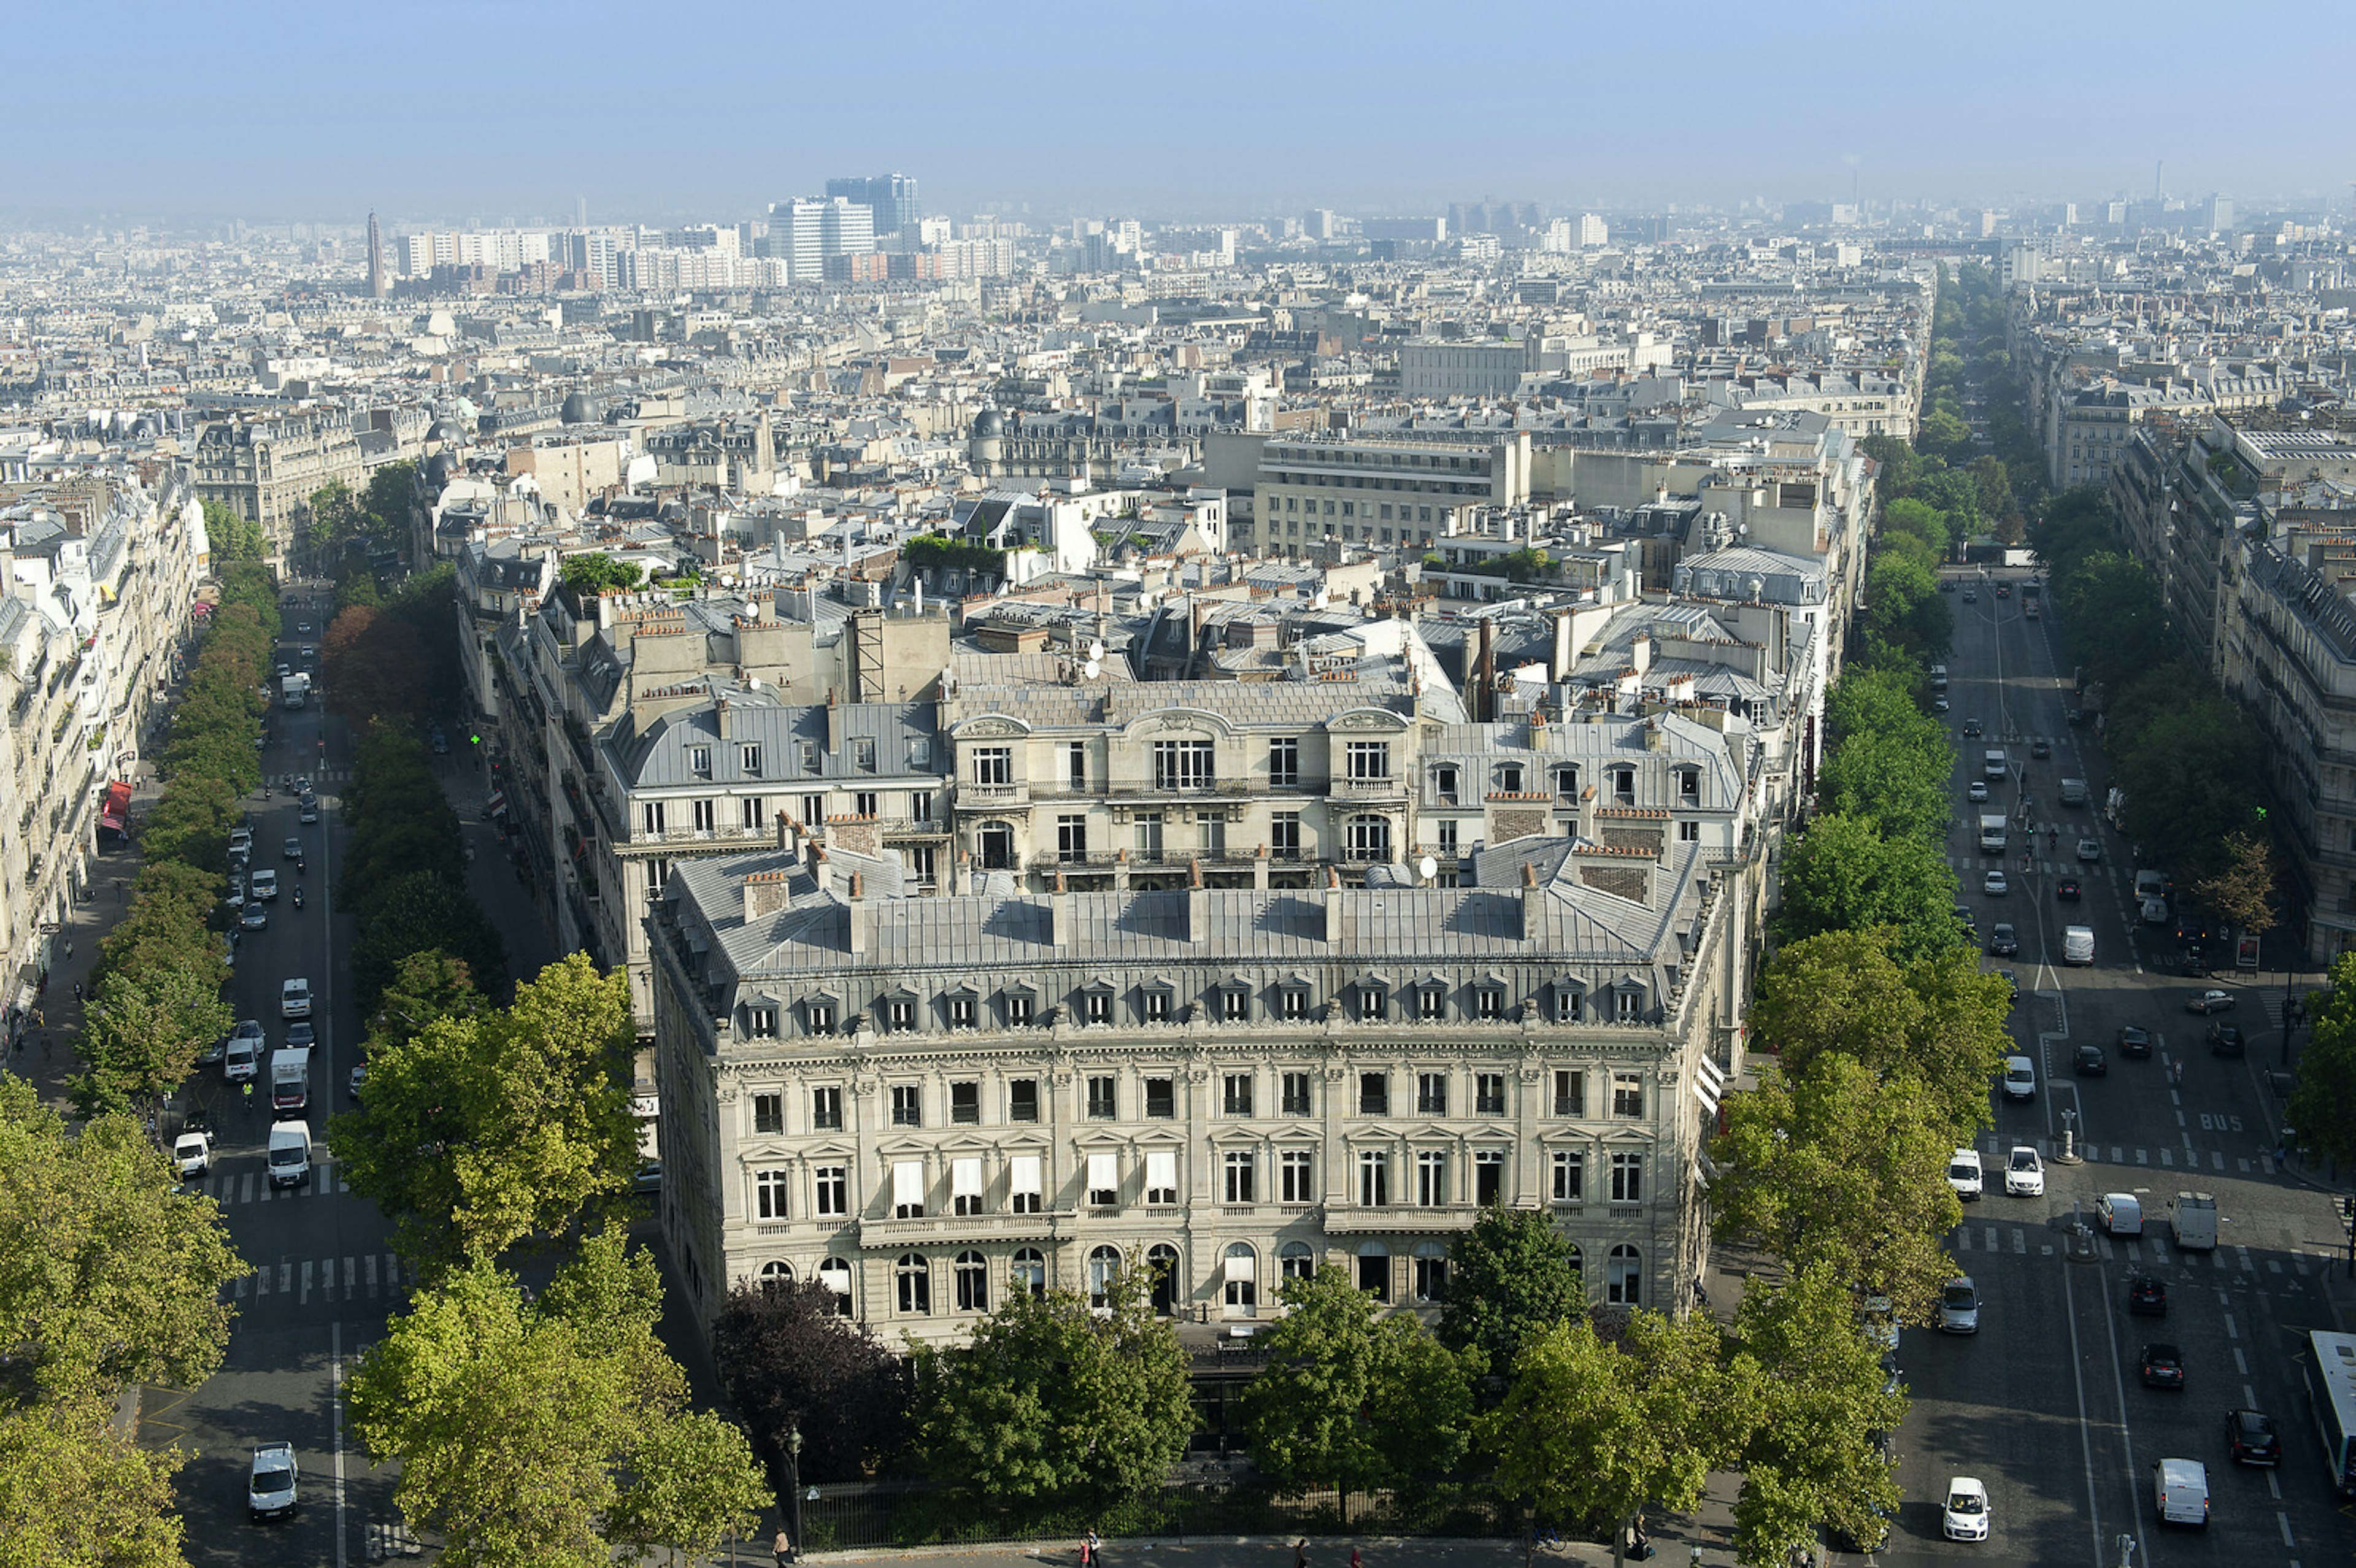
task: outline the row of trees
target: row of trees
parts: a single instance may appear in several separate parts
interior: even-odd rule
[[[413,726],[380,720],[361,735],[342,804],[348,832],[337,891],[339,906],[356,922],[350,956],[351,978],[364,1017],[377,1012],[381,993],[412,955],[438,953],[460,964],[471,983],[496,997],[504,993],[508,965],[504,940],[467,886],[466,851],[460,822],[431,765],[430,754]]]
[[[227,1032],[233,1019],[222,994],[228,975],[223,893],[229,833],[243,818],[245,796],[260,783],[259,738],[278,618],[274,590],[262,568],[244,565],[223,574],[221,593],[172,720],[162,760],[166,786],[139,830],[144,862],[124,916],[102,941],[84,1008],[80,1049],[84,1067],[73,1084],[77,1104],[86,1112],[125,1107],[176,1086],[192,1072],[198,1053]]]

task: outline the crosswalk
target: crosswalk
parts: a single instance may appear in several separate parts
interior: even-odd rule
[[[2078,1145],[2077,1153],[2085,1164],[2140,1167],[2193,1174],[2233,1174],[2262,1178],[2273,1177],[2278,1168],[2271,1156],[2264,1152],[2247,1156],[2228,1156],[2223,1150],[2201,1150],[2172,1146],[2130,1146],[2088,1142]],[[1984,1135],[1976,1142],[1991,1172],[1999,1170],[2002,1159],[2011,1147],[2025,1145],[2035,1147],[2043,1158],[2053,1159],[2059,1143],[2045,1137],[2008,1138],[2000,1135]]]
[[[383,1299],[416,1285],[416,1270],[393,1253],[370,1252],[333,1257],[259,1263],[252,1273],[224,1286],[220,1299],[230,1303],[293,1297],[296,1305]]]
[[[309,1182],[292,1188],[273,1186],[263,1171],[216,1172],[197,1184],[199,1190],[225,1208],[245,1204],[300,1200],[309,1197],[348,1193],[351,1189],[334,1165],[325,1161],[315,1161]]]
[[[268,775],[264,781],[274,788],[291,789],[305,782],[316,785],[348,782],[352,775],[352,770],[347,766],[293,771]]]
[[[2059,859],[2037,859],[2033,863],[2034,874],[2072,878],[2087,886],[2099,881],[2125,880],[2106,862],[2083,862],[2066,857]],[[1945,858],[1951,868],[1960,873],[1998,870],[2018,874],[2024,869],[2019,856],[1968,854],[1950,854]]]
[[[2173,1264],[2190,1269],[2210,1268],[2217,1272],[2311,1277],[2332,1268],[2340,1257],[2337,1252],[2323,1247],[2295,1248],[2266,1257],[2262,1269],[2249,1246],[2224,1245],[2211,1251],[2188,1251],[2171,1247],[2164,1235],[2147,1232],[2139,1237],[2115,1237],[2097,1230],[2094,1236],[2099,1257],[2105,1262],[2121,1261],[2137,1268],[2162,1269]],[[2032,1246],[2029,1226],[1987,1222],[1972,1217],[1950,1232],[1954,1251],[1958,1253],[2028,1255]],[[2040,1255],[2052,1256],[2057,1248],[2050,1233],[2040,1227],[2034,1245]]]
[[[391,1521],[371,1521],[367,1526],[363,1540],[367,1561],[375,1562],[392,1556],[419,1556],[424,1548],[404,1523],[397,1520]]]

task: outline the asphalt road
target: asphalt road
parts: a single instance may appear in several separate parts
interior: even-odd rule
[[[2300,1388],[2297,1356],[2308,1328],[2338,1328],[2349,1287],[2326,1279],[2346,1245],[2329,1197],[2275,1167],[2278,1104],[2261,1076],[2280,1051],[2280,988],[2248,972],[2205,983],[2147,972],[2132,938],[2132,849],[2099,816],[2107,782],[2094,730],[2069,726],[2072,663],[2056,619],[2026,620],[2019,586],[2030,572],[1973,571],[1977,603],[1955,595],[1949,715],[1958,755],[1951,856],[1983,937],[1999,919],[2019,928],[2020,956],[1984,961],[2017,972],[2023,997],[2012,1020],[2018,1049],[2038,1064],[2036,1098],[1996,1104],[1996,1130],[1979,1139],[1989,1189],[1948,1241],[1958,1271],[1976,1280],[1984,1302],[1976,1336],[1906,1329],[1900,1357],[1914,1403],[1898,1440],[1905,1504],[1890,1541],[1869,1561],[1905,1565],[1964,1560],[2117,1568],[2126,1539],[2136,1568],[2201,1563],[2291,1565],[2347,1561],[2356,1526],[2331,1490]],[[2203,1531],[2157,1523],[2149,1471],[2160,1456],[2199,1458],[2210,1470],[2212,1523]],[[2278,1471],[2235,1467],[2225,1456],[2224,1413],[2248,1404],[2276,1416],[2286,1450]],[[2071,1222],[2109,1191],[2135,1192],[2154,1220],[2139,1240],[2096,1234],[2089,1257],[2072,1258]],[[1983,1479],[1991,1496],[1992,1539],[1970,1544],[1942,1540],[1940,1499],[1952,1475]],[[2247,1058],[2212,1057],[2185,997],[2211,983],[2235,992],[2234,1020],[2251,1033]],[[2221,1243],[2213,1253],[2179,1252],[2166,1236],[2165,1203],[2186,1187],[2216,1195]],[[2018,805],[2024,763],[2036,834],[2026,868],[2017,824],[2003,856],[1979,851],[1978,814]],[[2181,1392],[2145,1389],[2138,1376],[2141,1346],[2158,1339],[2181,1348],[2189,1374]],[[2005,1197],[2000,1178],[2008,1149],[2035,1146],[2049,1160],[2044,1198]],[[2126,1282],[2133,1271],[2156,1275],[2170,1294],[2165,1319],[2126,1314]],[[2015,771],[1987,806],[1965,798],[1989,747],[2002,745]],[[2074,923],[2094,929],[2096,965],[2062,966],[2062,927]],[[2159,1035],[2149,1060],[2122,1059],[2115,1036],[2129,1022]],[[2075,1075],[2072,1048],[2089,1041],[2111,1048],[2104,1076]],[[2089,780],[2085,807],[2060,807],[2059,778]],[[2083,1164],[2052,1163],[2065,1129],[2074,1132]],[[2082,834],[2099,840],[2100,860],[2082,865],[2073,850]],[[1987,870],[2007,871],[2007,893],[1982,891]],[[2056,897],[2064,877],[2083,882],[2081,902]],[[1965,740],[1961,725],[1976,717],[1987,734]],[[2029,758],[2040,738],[2053,756]]]

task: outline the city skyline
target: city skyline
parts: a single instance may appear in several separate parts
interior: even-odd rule
[[[2236,31],[2304,33],[2316,47],[2268,51],[2265,139],[2203,112],[2183,41],[2214,18],[2188,5],[1981,8],[1969,24],[1844,4],[1809,5],[1765,28],[1738,18],[1718,53],[1665,59],[1652,17],[1497,5],[1445,31],[1408,7],[1029,6],[1010,22],[922,5],[887,33],[855,13],[799,16],[776,49],[669,47],[627,34],[645,19],[615,6],[467,8],[415,3],[361,16],[259,3],[230,31],[159,8],[141,16],[99,68],[70,64],[25,83],[15,161],[0,183],[0,218],[9,221],[362,220],[372,207],[391,220],[572,219],[577,200],[609,221],[746,215],[837,176],[905,169],[921,178],[928,212],[1016,209],[1040,221],[1104,211],[1164,220],[1280,216],[1314,206],[1355,212],[1418,212],[1490,194],[1565,208],[1844,199],[1997,205],[2139,195],[2232,193],[2248,204],[2347,201],[2348,184],[2326,132],[2346,15],[2308,4],[2243,7]],[[85,59],[76,23],[52,12],[22,22],[28,58]],[[775,23],[726,7],[722,36]]]

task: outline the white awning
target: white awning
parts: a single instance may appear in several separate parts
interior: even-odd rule
[[[1146,1184],[1151,1189],[1174,1189],[1177,1185],[1177,1157],[1174,1151],[1149,1151],[1146,1157]]]
[[[819,1283],[840,1295],[848,1296],[851,1290],[851,1275],[848,1267],[841,1268],[821,1268],[819,1273]]]
[[[1018,1155],[1012,1157],[1009,1164],[1009,1182],[1011,1195],[1037,1197],[1042,1191],[1042,1157],[1035,1155]]]
[[[952,1197],[957,1198],[980,1198],[983,1193],[982,1161],[978,1157],[960,1157],[952,1160]]]
[[[1109,1153],[1091,1153],[1087,1157],[1087,1185],[1090,1191],[1117,1190],[1119,1185],[1116,1157]]]
[[[1707,1057],[1699,1057],[1697,1061],[1692,1087],[1695,1095],[1708,1112],[1716,1115],[1725,1083],[1725,1074]]]
[[[1229,1250],[1224,1260],[1224,1278],[1230,1283],[1250,1283],[1255,1279],[1256,1266],[1256,1256],[1247,1245]]]
[[[924,1168],[922,1161],[895,1161],[892,1170],[893,1197],[895,1207],[921,1207],[925,1194]]]

